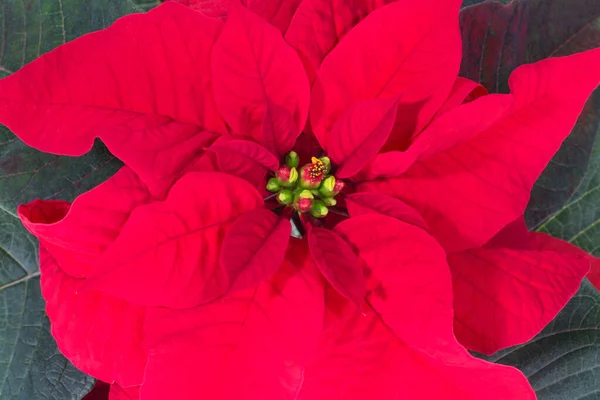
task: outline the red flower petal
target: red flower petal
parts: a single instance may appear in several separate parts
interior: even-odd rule
[[[141,120],[135,120],[121,125],[102,135],[102,139],[115,155],[136,172],[148,187],[151,193],[157,197],[164,197],[173,183],[187,172],[206,170],[212,170],[211,165],[204,158],[203,149],[211,145],[220,135],[212,132],[207,132],[194,125],[178,123],[164,117],[148,118]]]
[[[598,288],[600,288],[600,258],[594,256],[588,253],[584,250],[570,243],[563,240],[549,240],[547,235],[540,233],[529,232],[523,216],[505,227],[502,231],[490,240],[485,246],[487,248],[495,248],[528,249],[535,248],[539,250],[547,250],[568,253],[588,257],[590,261],[590,271],[587,276],[588,280]]]
[[[85,281],[72,278],[63,272],[54,258],[44,247],[40,245],[40,264],[42,293],[46,301],[46,311],[51,323],[51,331],[61,352],[80,370],[106,382],[117,382],[122,385],[128,386],[141,384],[147,359],[146,353],[142,346],[142,337],[143,325],[146,312],[144,308],[98,291],[80,292]]]
[[[230,174],[242,178],[250,183],[262,194],[266,194],[266,175],[269,170],[274,171],[279,167],[279,161],[273,154],[259,144],[246,140],[230,140],[222,137],[206,150],[208,150],[213,153],[217,163],[213,167],[214,170]],[[209,170],[205,166],[204,170]]]
[[[358,174],[352,180],[364,181],[395,177],[401,175],[420,159],[425,159],[451,147],[459,141],[465,141],[479,133],[487,127],[492,126],[511,104],[509,96],[493,95],[455,109],[451,112],[447,112],[433,120],[429,126],[417,137],[412,145],[405,151],[394,151],[381,153]],[[381,187],[376,182],[373,186],[367,185],[363,189],[370,187],[366,190],[384,190],[393,195],[393,190],[383,188],[386,184]],[[391,186],[395,186],[395,182],[391,181]]]
[[[228,13],[230,9],[242,4],[255,13],[259,15],[268,21],[283,33],[287,30],[295,11],[302,0],[208,0],[173,0],[190,7],[210,17],[225,17]]]
[[[245,180],[251,184],[263,197],[267,194],[266,187],[266,176],[269,168],[262,164],[267,163],[271,166],[274,165],[273,160],[280,164],[275,157],[267,150],[263,147],[247,140],[230,140],[223,137],[218,140],[210,147],[206,149],[208,151],[203,160],[206,163],[212,163],[212,170],[229,174]],[[204,168],[199,170],[210,171],[209,167],[205,166]],[[230,147],[227,143],[231,141],[235,143]],[[247,146],[246,147],[246,143],[251,143]]]
[[[220,263],[230,280],[230,291],[239,290],[251,287],[272,276],[281,265],[284,259],[291,232],[291,224],[289,219],[281,217],[268,210],[262,209],[257,209],[241,216],[232,224],[231,228],[224,237],[220,257]]]
[[[393,145],[403,142],[425,126],[447,98],[458,72],[461,46],[457,17],[461,0],[443,1],[425,0],[417,2],[401,1],[389,4],[373,12],[348,33],[323,61],[313,88],[311,104],[311,125],[324,148],[328,146],[328,134],[336,121],[352,104],[361,100],[382,99],[403,95],[399,103],[396,127],[390,138]]]
[[[470,140],[501,121],[513,104],[510,96],[494,94],[480,98],[479,100],[454,109],[450,112],[445,113],[434,119],[431,123],[419,136],[411,146],[404,154],[412,156],[416,160],[425,160],[437,154],[448,150],[457,145]],[[407,162],[413,161],[410,156]]]
[[[108,400],[140,400],[140,387],[138,386],[123,388],[116,384],[111,384],[110,391]]]
[[[177,2],[193,9],[200,12],[205,15],[212,18],[217,18],[226,17],[229,9],[233,5],[239,4],[239,0],[166,0]]]
[[[507,225],[497,234],[486,243],[484,247],[489,248],[502,248],[523,249],[527,249],[531,247],[531,243],[533,236],[529,231],[525,222],[525,218],[522,214],[519,218]]]
[[[222,25],[221,21],[207,18],[183,6],[169,2],[145,14],[134,14],[120,19],[109,28],[74,40],[37,59],[0,82],[0,122],[6,125],[28,144],[42,151],[76,156],[83,154],[91,148],[95,137],[103,139],[113,154],[127,163],[133,157],[136,171],[145,178],[152,176],[151,172],[157,173],[161,178],[175,172],[161,169],[183,161],[179,158],[180,151],[186,158],[208,144],[204,141],[193,137],[204,129],[221,132],[225,129],[210,93],[209,57],[211,48]]]
[[[460,342],[468,348],[487,354],[491,354],[503,348],[523,343],[534,337],[545,325],[551,321],[577,291],[582,280],[590,269],[591,257],[581,250],[567,243],[541,233],[527,232],[524,222],[520,222],[521,228],[510,225],[502,231],[485,247],[449,255],[448,260],[453,277],[455,318],[455,333]]]
[[[391,151],[378,154],[372,162],[365,166],[361,172],[351,179],[355,181],[365,181],[374,180],[378,178],[382,178],[395,177],[401,174],[409,168],[416,161],[418,154],[413,151],[410,148],[406,151]]]
[[[279,167],[279,161],[275,156],[262,146],[253,142],[245,140],[227,140],[223,138],[216,141],[208,150],[217,153],[228,153],[229,157],[225,158],[233,162],[231,157],[241,157],[256,164],[275,172]]]
[[[463,131],[455,129],[451,135],[440,129],[438,135],[431,135],[425,140],[427,131],[422,133],[422,140],[433,143],[419,161],[402,176],[385,182],[364,185],[361,189],[379,191],[404,200],[419,211],[438,240],[450,251],[458,251],[483,245],[503,227],[522,214],[527,204],[532,186],[573,126],[588,97],[600,82],[600,70],[595,67],[600,61],[600,48],[568,57],[548,59],[534,64],[520,67],[511,75],[510,83],[512,90],[511,95],[490,95],[441,115],[441,125],[451,125],[453,117],[456,127],[466,124],[472,127]],[[491,125],[483,119],[480,134],[472,123],[474,116],[470,117],[463,111],[495,98],[508,99],[513,105]]]
[[[178,308],[191,307],[213,299],[224,293],[228,287],[228,277],[219,266],[219,256],[223,238],[230,224],[240,215],[263,206],[263,198],[246,182],[230,175],[212,172],[194,172],[186,175],[174,185],[165,201],[151,203],[136,209],[122,229],[118,238],[102,256],[86,284],[86,289],[99,289],[137,304]]]
[[[342,295],[353,302],[360,308],[364,300],[366,288],[365,279],[360,261],[348,243],[333,231],[322,228],[313,228],[308,231],[308,246],[313,260],[323,275],[334,289]]]
[[[324,58],[350,29],[366,17],[369,13],[394,0],[332,0],[328,1],[318,0],[303,0],[298,7],[292,19],[285,36],[286,41],[298,52],[303,62],[308,74],[310,82],[314,82],[318,70]]]
[[[203,398],[229,400],[261,399],[293,400],[303,381],[303,368],[314,355],[322,329],[323,317],[323,281],[307,256],[307,248],[299,241],[294,240],[284,263],[274,277],[251,290],[234,293],[214,302],[188,310],[151,309],[148,314],[146,328],[146,343],[151,353],[141,393],[144,400],[187,399]]]
[[[324,334],[316,360],[305,369],[303,388],[296,399],[301,400],[340,399],[351,400],[403,398],[410,399],[536,399],[524,376],[516,369],[492,364],[471,357],[455,340],[452,333],[452,297],[450,279],[443,250],[424,230],[385,216],[367,215],[347,220],[338,225],[337,231],[348,239],[358,250],[360,256],[372,271],[369,300],[370,306],[364,315],[355,306],[331,291],[326,293],[327,302]]]
[[[264,18],[277,28],[284,34],[285,34],[296,11],[302,0],[242,0],[242,3],[246,5],[250,10]]]
[[[263,124],[266,117],[276,118],[277,114],[268,114],[267,109],[270,104],[276,104],[290,112],[296,123],[295,138],[304,127],[308,113],[310,97],[308,82],[302,64],[294,50],[285,43],[277,29],[243,7],[235,7],[230,14],[219,38],[213,49],[211,62],[214,85],[213,89],[216,102],[223,116],[235,134],[252,136],[257,142],[264,144],[263,135]],[[273,120],[271,126],[278,126]]]
[[[48,201],[36,200],[28,204],[19,206],[18,213],[25,227],[40,240],[43,245],[61,265],[62,270],[73,277],[80,278],[88,276],[93,264],[116,238],[133,209],[151,200],[150,196],[146,188],[129,168],[123,167],[114,176],[95,188],[79,196],[70,207],[68,202],[52,200]]]
[[[366,180],[374,180],[378,178],[393,177],[399,176],[411,167],[416,162],[421,159],[425,159],[454,146],[458,142],[465,141],[478,134],[495,123],[512,103],[510,97],[501,95],[491,95],[443,114],[434,119],[430,124],[414,141],[406,151],[394,151],[378,154],[373,161],[363,169],[355,179]]]
[[[369,162],[373,160],[387,140],[394,125],[399,102],[399,98],[383,99],[360,101],[352,105],[338,120],[334,125],[329,137],[328,154],[333,162],[338,166],[335,176],[344,179],[355,175]]]
[[[404,202],[392,197],[378,193],[361,192],[359,193],[353,193],[346,196],[345,200],[348,211],[351,217],[355,217],[367,214],[379,214],[398,219],[421,228],[426,228],[425,222],[418,212]]]
[[[437,329],[441,338],[450,334],[452,321],[452,290],[445,252],[425,230],[384,215],[370,214],[351,218],[337,225],[335,230],[354,247],[370,272],[368,286],[370,291],[369,302],[381,315],[388,324],[395,322],[397,316],[392,314],[393,321],[387,321],[387,314],[383,309],[393,312],[403,311],[403,319],[408,325],[404,327],[392,327],[400,337],[407,339],[415,335],[414,339],[430,345],[434,342],[420,336],[419,331],[411,329],[411,325],[418,326],[433,334]],[[409,304],[413,307],[405,308]]]
[[[477,99],[488,94],[487,90],[482,85],[467,78],[457,77],[457,78],[451,90],[450,94],[438,112],[440,114],[458,107],[458,106]]]
[[[288,110],[268,100],[265,116],[262,127],[262,137],[266,147],[274,154],[279,157],[291,150],[294,145],[299,134],[292,115]]]
[[[530,240],[534,241],[535,245],[541,248],[545,249],[574,254],[587,257],[590,262],[590,271],[586,277],[596,288],[600,290],[600,258],[593,256],[582,249],[570,243],[563,240],[553,239],[551,241],[547,235],[540,233],[535,233],[537,234],[530,233]]]

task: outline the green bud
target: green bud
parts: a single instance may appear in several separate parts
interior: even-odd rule
[[[334,197],[324,197],[322,200],[325,205],[329,207],[334,206],[338,203],[337,202]]]
[[[298,167],[299,163],[299,158],[298,154],[294,151],[292,151],[288,153],[285,158],[286,164],[290,167]]]
[[[274,193],[279,191],[280,189],[280,185],[277,178],[274,177],[269,179],[267,184],[266,187],[267,190]]]
[[[291,204],[294,198],[292,191],[288,189],[284,189],[280,191],[276,197],[277,200],[280,204],[287,205]]]
[[[323,201],[318,200],[313,203],[313,204],[311,208],[311,215],[316,218],[324,218],[328,213],[328,209],[326,205],[325,205]]]
[[[298,179],[299,175],[297,169],[294,167],[291,168],[290,178],[290,182],[291,184],[295,184]]]
[[[322,196],[327,197],[331,197],[335,195],[334,190],[336,182],[336,180],[334,176],[330,176],[325,179],[324,179],[319,188],[319,192]]]
[[[331,168],[331,161],[329,157],[323,156],[325,157],[321,157],[319,160],[324,163],[326,168],[325,173],[326,174],[328,174],[330,172]]]
[[[299,198],[306,198],[313,199],[314,197],[310,190],[302,190],[298,192],[296,196]]]

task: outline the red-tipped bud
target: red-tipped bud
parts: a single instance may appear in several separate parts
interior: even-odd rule
[[[329,176],[323,181],[319,188],[319,192],[320,196],[325,197],[333,197],[339,193],[344,188],[344,184],[341,180],[336,180],[334,176]]]
[[[294,206],[297,211],[302,212],[309,212],[313,204],[314,197],[312,193],[308,190],[303,190],[295,196],[294,202]]]
[[[345,184],[344,182],[340,180],[336,180],[336,182],[333,189],[333,194],[336,195],[343,191]]]
[[[286,187],[293,187],[298,179],[298,172],[295,167],[283,166],[277,170],[275,174],[277,180],[281,186]]]
[[[328,197],[332,197],[335,195],[333,191],[334,191],[336,180],[334,176],[329,176],[323,180],[319,188],[319,193],[321,196]]]

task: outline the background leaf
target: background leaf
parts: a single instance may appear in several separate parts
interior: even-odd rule
[[[497,2],[484,2],[461,10],[461,26],[463,37],[463,58],[460,75],[482,83],[490,92],[507,93],[509,76],[516,67],[528,63],[532,63],[548,57],[564,56],[600,46],[600,3],[596,0],[517,0],[505,6]],[[528,225],[533,228],[560,209],[571,197],[581,182],[586,172],[597,130],[600,123],[600,93],[598,89],[587,104],[575,128],[535,185],[526,214]],[[464,4],[471,4],[476,2],[468,1]]]
[[[135,5],[140,9],[144,11],[147,11],[154,7],[158,5],[163,1],[160,0],[132,0]]]
[[[488,0],[463,0],[461,7],[464,8],[473,5],[481,3],[486,1]],[[511,0],[499,0],[498,2],[503,4],[507,4],[511,2]]]
[[[4,127],[0,127],[0,207],[10,214],[16,217],[16,205],[30,201],[36,198],[45,199],[61,199],[70,201],[78,195],[104,181],[120,168],[121,162],[111,155],[100,142],[87,154],[83,157],[74,157],[58,156],[39,152],[27,146]]]
[[[595,255],[600,257],[600,140],[596,140],[588,168],[581,183],[574,194],[562,208],[539,226],[538,230],[567,241]],[[596,131],[600,132],[600,128]]]
[[[81,373],[61,355],[49,331],[49,322],[44,313],[44,302],[40,292],[36,241],[22,226],[15,213],[16,205],[38,198],[72,200],[79,194],[101,183],[117,171],[121,164],[99,143],[90,153],[80,158],[64,157],[41,153],[26,146],[7,129],[0,126],[0,299],[0,399],[49,400],[81,399],[93,385],[93,379]],[[81,1],[77,0],[0,0],[0,78],[8,75],[39,56],[57,46],[91,31],[104,28],[122,15],[145,10],[157,5],[158,1],[106,0]]]
[[[37,245],[18,220],[8,213],[0,210],[0,338],[0,399],[79,399],[93,385],[93,379],[82,374],[61,355],[50,333],[49,322],[44,313],[45,304],[40,292],[39,277],[36,255]]]
[[[589,282],[584,281],[578,293],[553,321],[534,339],[526,344],[503,350],[489,357],[482,357],[490,361],[517,367],[524,372],[538,395],[539,400],[593,400],[600,398],[600,294]]]

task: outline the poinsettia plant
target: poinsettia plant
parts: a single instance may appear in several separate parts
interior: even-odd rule
[[[0,120],[26,143],[44,152],[74,156],[86,154],[98,137],[124,165],[113,177],[71,202],[41,199],[19,206],[18,213],[25,227],[39,239],[42,290],[58,347],[79,369],[111,385],[111,399],[213,398],[217,399],[536,398],[521,371],[474,358],[466,350],[490,353],[531,339],[560,312],[597,260],[566,242],[527,230],[522,218],[533,185],[576,122],[588,97],[600,83],[600,49],[522,66],[510,76],[511,94],[490,94],[476,82],[458,76],[462,47],[458,22],[459,0],[332,2],[307,0],[285,2],[276,8],[257,8],[255,3],[219,2],[207,13],[206,2],[168,2],[147,13],[124,17],[107,29],[89,34],[47,53],[0,82]],[[291,238],[292,223],[301,234]]]

